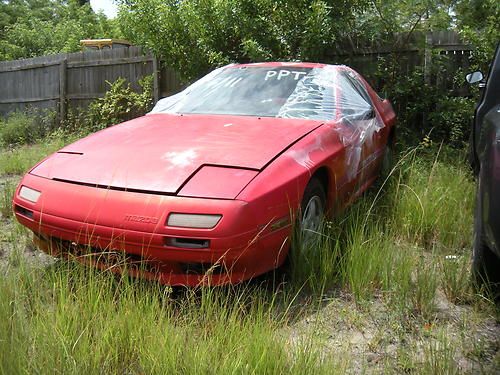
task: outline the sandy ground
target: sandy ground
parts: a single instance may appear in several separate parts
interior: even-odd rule
[[[437,312],[435,320],[427,324],[412,316],[402,316],[393,308],[389,309],[382,296],[377,296],[371,301],[358,306],[351,296],[338,291],[335,295],[326,296],[321,307],[299,319],[288,327],[285,334],[289,335],[291,344],[302,343],[314,336],[323,347],[321,352],[326,356],[342,358],[346,353],[351,362],[346,366],[349,373],[386,373],[421,373],[420,369],[432,363],[432,357],[448,356],[455,373],[480,374],[500,374],[500,323],[492,317],[486,319],[470,306],[460,306],[449,303],[444,295],[438,291],[436,298]],[[426,373],[437,373],[438,369],[427,369]]]

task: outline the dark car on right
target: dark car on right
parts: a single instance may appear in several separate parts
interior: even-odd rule
[[[483,86],[481,98],[476,108],[471,138],[471,163],[477,177],[476,207],[474,221],[474,232],[472,268],[473,276],[478,287],[486,287],[498,299],[500,290],[500,43],[496,50],[486,81],[481,72],[475,72],[468,74],[466,78],[469,83],[479,83]]]

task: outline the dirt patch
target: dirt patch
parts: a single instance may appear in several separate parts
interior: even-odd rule
[[[432,366],[447,364],[446,368],[454,373],[487,374],[500,373],[500,324],[493,316],[486,319],[482,312],[474,310],[472,306],[459,306],[448,302],[443,293],[439,292],[436,298],[437,311],[433,321],[425,322],[414,316],[397,311],[383,296],[375,296],[372,301],[357,305],[349,294],[343,294],[325,298],[323,306],[287,327],[283,333],[288,336],[291,345],[296,346],[313,337],[322,348],[323,355],[341,358],[345,357],[349,358],[348,371],[354,373],[437,373],[441,370]]]

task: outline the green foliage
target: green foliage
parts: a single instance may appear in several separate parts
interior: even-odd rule
[[[80,50],[80,40],[85,39],[103,37],[120,37],[115,21],[110,21],[101,13],[95,14],[88,3],[74,0],[52,0],[48,1],[34,0],[11,0],[7,2],[0,2],[0,60],[7,60],[31,57],[62,52],[72,52]]]
[[[378,83],[379,91],[383,97],[389,98],[397,115],[398,123],[398,140],[409,145],[416,145],[424,136],[439,142],[443,142],[454,147],[461,148],[468,142],[470,134],[474,109],[477,102],[478,93],[472,90],[474,95],[467,97],[458,96],[453,91],[448,89],[446,83],[441,82],[447,61],[445,56],[436,55],[433,59],[434,69],[429,72],[430,82],[426,82],[423,68],[415,67],[409,72],[405,72],[404,69],[407,63],[402,55],[392,54],[379,59],[378,67],[372,78]],[[463,88],[465,84],[465,73],[460,69],[454,73],[453,79],[447,78],[452,86]]]
[[[51,111],[45,111],[29,110],[25,112],[13,112],[4,120],[0,119],[0,146],[5,147],[27,143],[31,143],[42,138],[44,136],[54,127],[55,121],[55,113]]]
[[[322,1],[318,0],[279,1],[269,0],[232,0],[226,1],[212,0],[170,1],[156,0],[123,0],[119,17],[122,30],[127,39],[150,48],[181,73],[185,79],[193,79],[213,68],[231,62],[240,62],[269,59],[278,60],[321,60],[334,49],[336,39],[349,35],[349,26],[354,23],[355,15],[367,7],[369,1],[363,0]]]
[[[270,60],[298,60],[329,61],[339,42],[349,41],[352,47],[371,41],[405,44],[415,31],[449,30],[457,29],[476,46],[477,55],[484,59],[492,53],[479,54],[479,51],[491,51],[498,39],[499,7],[495,0],[438,0],[386,0],[382,1],[352,0],[335,1],[319,0],[278,1],[270,0],[232,0],[228,1],[208,0],[165,1],[159,0],[120,0],[121,6],[119,17],[122,30],[128,39],[152,49],[187,79],[193,79],[213,68],[229,62],[240,62]],[[395,40],[395,33],[407,33],[406,37]],[[471,4],[475,12],[467,13]]]
[[[108,82],[110,88],[103,97],[92,102],[87,109],[85,117],[86,127],[93,131],[99,130],[134,118],[143,115],[152,108],[152,76],[148,76],[141,80],[142,93],[136,93],[125,79],[121,78],[112,83]]]
[[[398,117],[398,139],[407,139],[412,137],[416,134],[422,136],[428,133],[429,129],[423,128],[424,114],[429,112],[429,109],[435,104],[434,88],[425,83],[423,69],[417,67],[409,74],[403,72],[403,67],[406,62],[401,56],[391,55],[384,58],[380,58],[377,71],[375,73],[374,77],[379,83],[379,91],[383,97],[389,98]]]
[[[277,330],[285,323],[276,313],[278,309],[273,298],[250,288],[219,290],[205,288],[198,293],[188,291],[176,299],[167,289],[149,284],[132,282],[125,277],[118,278],[76,265],[62,262],[39,272],[18,271],[0,279],[0,349],[5,355],[0,356],[0,373],[42,373],[48,368],[57,373],[72,374],[140,374],[212,374],[216,373],[259,374],[344,374],[335,357],[321,358],[319,350],[299,341],[292,344]]]
[[[436,30],[449,29],[452,19],[450,13],[453,4],[448,0],[375,0],[370,2],[370,7],[362,16],[357,18],[359,30],[369,38],[376,36],[391,36],[398,32],[406,32]]]
[[[468,97],[461,97],[467,89],[464,86],[465,72],[461,69],[452,71],[446,57],[434,50],[432,58],[432,67],[424,78],[423,66],[412,66],[404,53],[394,53],[381,58],[378,69],[374,75],[375,80],[380,83],[378,88],[392,102],[398,116],[400,138],[411,144],[428,134],[437,141],[443,141],[455,147],[461,147],[468,141],[471,127],[471,120],[478,97],[476,90],[470,89],[472,95]],[[493,0],[459,0],[455,1],[443,0],[435,1],[427,0],[381,1],[371,1],[372,12],[365,12],[357,20],[359,29],[363,31],[366,40],[375,39],[390,44],[396,43],[403,49],[415,31],[457,30],[466,43],[470,43],[473,47],[469,70],[479,69],[486,73],[500,37],[500,2]],[[394,38],[396,32],[407,34],[402,38]],[[423,38],[420,47],[424,49]]]
[[[437,99],[435,109],[429,115],[429,121],[430,127],[434,130],[433,135],[451,145],[458,147],[463,147],[468,140],[470,132],[472,128],[472,120],[476,101],[474,98],[456,97],[445,95]]]
[[[495,0],[459,0],[456,7],[458,26],[458,30],[465,41],[471,43],[474,48],[472,52],[472,70],[478,69],[485,73],[488,71],[490,60],[491,62],[496,46],[500,40],[500,3]]]

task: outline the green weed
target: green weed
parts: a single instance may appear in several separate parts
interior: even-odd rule
[[[15,182],[10,181],[6,181],[0,188],[1,189],[0,198],[0,213],[3,218],[9,218],[13,216],[12,207],[12,200],[16,186]]]
[[[401,164],[396,177],[394,194],[392,199],[395,204],[392,212],[391,227],[406,240],[430,250],[436,247],[449,251],[454,251],[466,248],[470,245],[471,238],[473,197],[474,186],[470,172],[462,166],[461,160],[451,160],[447,155],[441,156],[441,150],[436,150],[435,156],[429,155],[424,158],[418,157],[416,151]]]
[[[0,119],[0,146],[4,146],[4,147],[29,143],[39,140],[49,133],[53,127],[55,122],[55,113],[51,111],[45,111],[29,110],[24,112],[14,112],[4,119]]]
[[[412,300],[412,304],[414,312],[425,320],[430,321],[434,318],[433,314],[436,308],[435,301],[436,293],[438,285],[437,268],[433,261],[429,262],[423,256],[415,265],[415,275],[413,283]]]
[[[297,226],[294,226],[291,247],[288,262],[285,266],[293,286],[297,290],[304,288],[317,294],[321,294],[325,289],[330,288],[338,282],[339,271],[340,267],[340,242],[330,233],[333,223],[324,221],[321,229],[313,240],[306,241]]]
[[[463,255],[458,256],[454,255],[450,255],[440,258],[440,265],[441,285],[446,296],[450,302],[459,304],[461,303],[465,303],[471,299],[470,268],[470,257]]]
[[[445,332],[441,331],[436,334],[436,338],[432,339],[424,348],[423,359],[423,363],[421,369],[421,374],[436,375],[448,375],[461,373],[460,372],[454,358],[455,354],[455,348],[448,338],[448,336]]]

